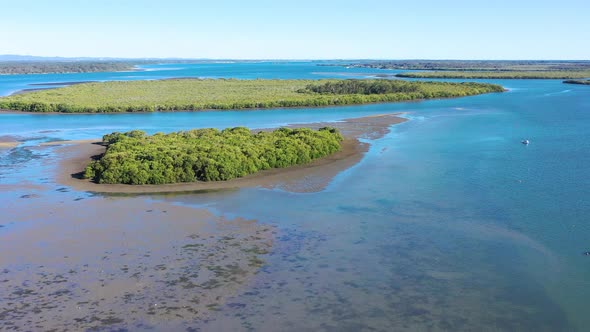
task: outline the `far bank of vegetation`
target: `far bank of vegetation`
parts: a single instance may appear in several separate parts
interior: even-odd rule
[[[163,184],[202,181],[222,181],[245,176],[263,170],[274,168],[281,168],[308,163],[315,159],[327,156],[339,150],[343,137],[337,129],[327,127],[315,130],[305,128],[293,129],[283,128],[270,132],[253,133],[243,126],[220,131],[212,128],[149,136],[143,131],[133,131],[125,133],[114,133],[103,136],[103,143],[107,146],[105,154],[99,159],[90,163],[87,167],[84,175],[95,182],[105,184]]]
[[[590,80],[566,80],[562,83],[571,84],[588,85],[590,85]]]
[[[339,66],[363,68],[387,69],[400,70],[418,70],[459,71],[590,71],[590,61],[584,60],[569,60],[565,61],[549,60],[385,60],[381,61],[371,61],[343,64],[320,64],[320,66]]]
[[[105,113],[116,112],[189,111],[216,109],[220,110],[288,107],[308,107],[406,101],[424,99],[458,97],[505,91],[500,85],[478,83],[414,82],[397,80],[265,80],[208,79],[172,79],[174,80],[110,82],[81,84],[57,89],[37,91],[0,98],[0,108],[4,109],[33,112]]]
[[[133,63],[117,61],[83,61],[61,62],[37,62],[39,61],[21,62],[11,61],[9,62],[0,62],[0,75],[34,74],[59,73],[74,73],[97,72],[127,71],[135,69]]]
[[[442,71],[420,72],[407,72],[396,74],[395,77],[414,78],[437,78],[460,79],[566,79],[585,78],[590,77],[590,70],[580,71],[561,71],[555,70],[557,71]]]

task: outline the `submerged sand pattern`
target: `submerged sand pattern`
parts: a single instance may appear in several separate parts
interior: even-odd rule
[[[272,227],[241,219],[226,220],[212,215],[206,211],[164,203],[146,203],[144,198],[89,198],[72,203],[46,207],[48,216],[44,223],[4,238],[0,245],[3,254],[0,258],[0,325],[2,329],[18,331],[45,330],[72,331],[94,329],[164,327],[169,324],[190,326],[219,307],[258,271],[272,245]],[[39,218],[34,212],[28,217]]]

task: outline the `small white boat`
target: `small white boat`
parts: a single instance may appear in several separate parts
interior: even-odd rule
[[[523,140],[520,142],[525,145],[527,145],[531,142],[527,139]]]

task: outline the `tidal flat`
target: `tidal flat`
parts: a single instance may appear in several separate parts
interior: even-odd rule
[[[86,330],[109,330],[113,326],[124,327],[131,330],[148,326],[162,328],[169,324],[188,327],[204,319],[231,296],[236,294],[264,264],[265,255],[271,250],[276,232],[272,226],[262,225],[253,220],[219,218],[206,211],[162,202],[151,202],[144,197],[79,197],[53,201],[46,196],[68,196],[69,191],[66,187],[56,189],[56,194],[37,188],[34,194],[18,197],[10,212],[21,221],[17,224],[11,224],[11,237],[1,240],[0,275],[1,290],[0,319],[2,329],[18,331],[45,330],[73,331]],[[32,228],[25,225],[28,220],[43,220],[42,224]]]
[[[0,185],[3,192],[12,194],[14,203],[4,221],[11,229],[11,236],[0,242],[1,284],[0,319],[3,328],[16,331],[39,330],[77,331],[84,330],[189,328],[200,324],[242,290],[259,271],[281,232],[272,226],[249,219],[216,215],[207,209],[181,205],[168,202],[156,193],[199,190],[230,190],[241,187],[264,187],[299,192],[315,192],[324,189],[336,174],[360,161],[368,146],[358,139],[377,139],[388,133],[391,125],[405,121],[399,114],[386,114],[346,120],[331,124],[340,129],[347,138],[339,155],[326,157],[311,164],[287,168],[232,181],[214,182],[205,187],[201,184],[162,186],[126,186],[100,185],[72,178],[72,172],[84,165],[100,146],[91,144],[93,140],[44,143],[31,147],[38,151],[56,149],[53,157],[44,161],[45,166],[54,167],[54,174],[43,184],[34,185],[23,182],[11,185]],[[98,195],[96,191],[116,193],[143,193],[143,195]],[[327,123],[312,123],[305,127],[322,127]],[[27,227],[27,222],[43,221],[34,227]]]

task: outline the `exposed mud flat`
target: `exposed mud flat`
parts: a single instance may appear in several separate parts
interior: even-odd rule
[[[34,198],[36,209],[17,212],[21,221],[44,220],[32,227],[11,230],[11,236],[1,236],[0,249],[3,253],[0,258],[0,329],[19,331],[46,330],[67,331],[157,328],[166,329],[167,324],[191,326],[194,322],[203,319],[247,283],[264,263],[264,256],[272,248],[274,228],[251,220],[218,218],[203,210],[163,203],[156,203],[137,198],[114,198],[92,197],[55,204],[46,204],[42,194]]]

